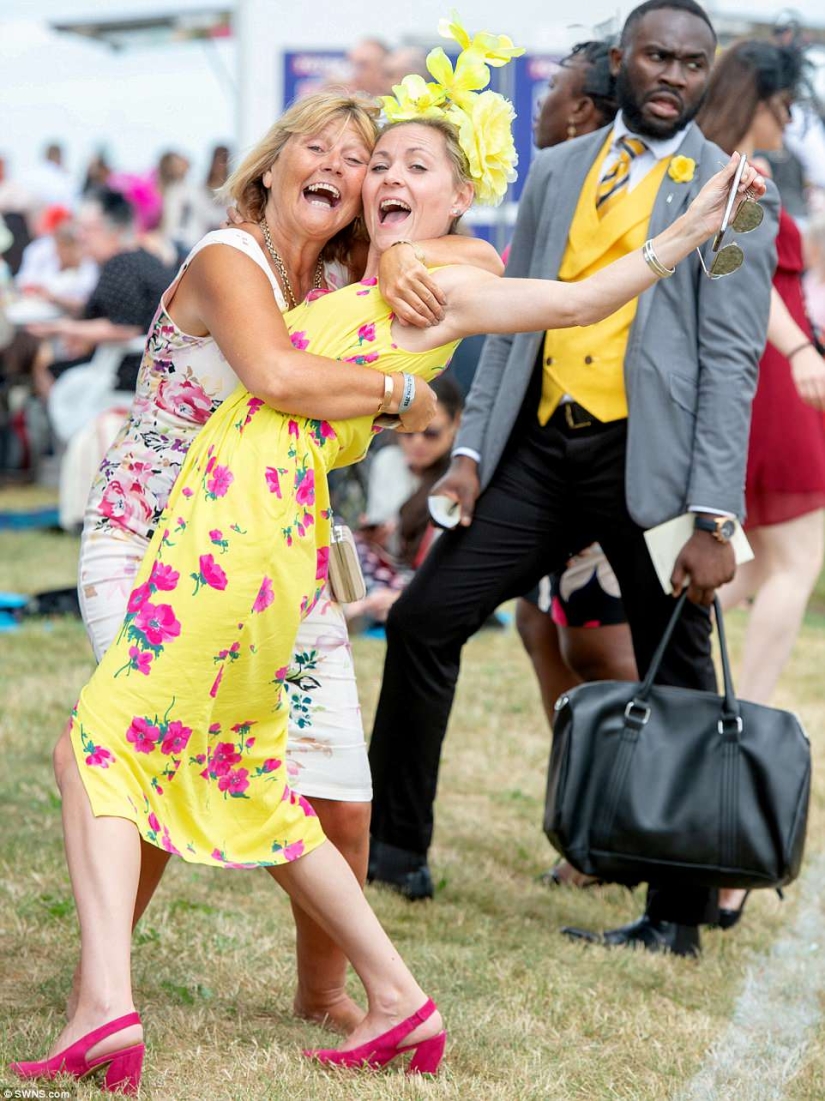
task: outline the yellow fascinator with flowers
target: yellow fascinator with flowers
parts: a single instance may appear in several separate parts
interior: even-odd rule
[[[454,65],[441,46],[434,49],[427,55],[426,68],[435,80],[429,82],[419,75],[407,75],[400,84],[393,86],[393,95],[380,97],[389,122],[412,121],[423,118],[444,118],[456,126],[460,145],[466,155],[478,202],[496,206],[505,195],[508,185],[516,179],[517,156],[511,126],[515,113],[512,104],[500,94],[486,89],[491,79],[490,67],[501,67],[525,52],[523,48],[515,47],[508,36],[483,32],[470,36],[453,10],[449,19],[442,19],[439,24],[439,35],[457,42],[462,48]]]

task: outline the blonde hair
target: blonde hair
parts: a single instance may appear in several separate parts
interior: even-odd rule
[[[292,104],[231,174],[218,194],[223,201],[234,203],[245,216],[257,222],[262,219],[269,192],[261,178],[278,158],[292,136],[317,134],[332,122],[340,119],[342,126],[350,124],[371,151],[378,136],[379,106],[369,97],[333,91],[326,91],[312,94]],[[327,245],[321,255],[326,259],[345,260],[355,242],[364,236],[360,217],[339,232]]]

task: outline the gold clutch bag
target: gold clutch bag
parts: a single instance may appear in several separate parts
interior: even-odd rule
[[[339,603],[352,603],[363,599],[366,595],[366,587],[353,534],[348,526],[341,524],[333,524],[331,533],[328,578],[328,584],[332,598]]]

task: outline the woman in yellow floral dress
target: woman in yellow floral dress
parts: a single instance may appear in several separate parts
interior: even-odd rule
[[[310,1053],[326,1062],[378,1066],[414,1048],[412,1070],[437,1070],[446,1038],[439,1014],[401,961],[337,850],[326,841],[310,804],[289,791],[282,762],[287,720],[282,682],[300,619],[315,602],[328,565],[329,519],[326,472],[363,456],[373,431],[372,416],[331,423],[281,414],[240,388],[211,418],[193,444],[138,576],[123,629],[80,697],[72,725],[77,777],[63,789],[66,847],[81,924],[83,979],[77,1013],[45,1062],[13,1065],[25,1077],[84,1072],[106,1064],[108,1088],[137,1088],[143,1051],[139,1017],[134,1013],[129,972],[130,927],[137,880],[137,835],[190,861],[241,868],[263,866],[344,950],[366,987],[369,1013],[338,1050]],[[591,323],[640,293],[659,277],[637,251],[581,284],[498,279],[473,269],[443,268],[434,273],[449,302],[448,318],[428,331],[401,329],[373,282],[380,254],[397,241],[446,234],[473,199],[474,187],[506,187],[507,148],[502,149],[501,116],[485,91],[477,115],[465,96],[467,127],[454,114],[390,126],[375,147],[364,188],[364,217],[372,240],[365,281],[306,303],[286,316],[293,341],[308,350],[368,365],[387,374],[432,377],[445,367],[457,340],[473,331],[512,332]],[[686,214],[651,243],[662,266],[675,265],[717,229],[737,158],[707,184]],[[488,125],[485,168],[472,141],[475,126]],[[741,183],[759,195],[765,186],[751,169]],[[82,1037],[78,1021],[98,1022],[116,1017]]]

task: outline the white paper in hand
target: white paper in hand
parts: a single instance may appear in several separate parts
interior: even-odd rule
[[[688,513],[647,530],[644,534],[650,556],[662,587],[667,594],[673,594],[671,579],[676,560],[683,547],[693,533],[695,514]],[[754,553],[737,519],[734,535],[731,540],[737,566],[754,558]]]

